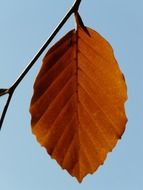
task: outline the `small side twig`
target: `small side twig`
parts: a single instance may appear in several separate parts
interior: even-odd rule
[[[15,90],[20,83],[36,62],[48,46],[56,35],[66,22],[72,14],[77,12],[79,8],[79,6],[81,2],[81,0],[75,0],[74,4],[73,5],[61,21],[53,32],[44,44],[33,58],[24,70],[17,79],[12,85],[9,89],[0,89],[0,96],[2,96],[6,94],[9,94],[7,101],[2,113],[0,120],[0,130],[1,130],[4,119],[7,111],[13,94]]]
[[[2,96],[8,93],[8,89],[0,89],[0,96]]]
[[[12,97],[13,93],[10,93],[8,97],[7,101],[3,110],[0,121],[0,131],[2,126],[2,125],[7,111]]]

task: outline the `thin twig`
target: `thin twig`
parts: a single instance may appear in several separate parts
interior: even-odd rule
[[[0,131],[2,126],[2,125],[7,111],[12,97],[13,93],[10,93],[8,97],[7,101],[3,110],[0,121]]]
[[[2,96],[8,93],[8,89],[0,89],[0,96]]]
[[[73,5],[61,21],[53,32],[44,44],[26,67],[24,70],[17,79],[12,85],[9,89],[1,89],[0,94],[0,96],[2,96],[6,94],[9,94],[6,104],[2,113],[2,115],[0,121],[0,130],[1,128],[7,111],[13,94],[15,90],[20,83],[36,62],[48,46],[56,35],[66,22],[72,14],[78,11],[81,0],[75,0],[74,4]]]

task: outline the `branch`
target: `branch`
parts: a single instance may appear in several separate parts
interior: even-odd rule
[[[74,12],[77,12],[79,8],[79,6],[81,2],[81,0],[75,0],[75,1],[73,6]]]
[[[0,96],[2,96],[8,93],[8,89],[0,89]]]
[[[12,85],[9,89],[0,89],[0,96],[2,96],[6,94],[9,94],[6,104],[2,113],[2,115],[0,119],[0,130],[2,127],[2,125],[7,111],[13,94],[15,90],[20,83],[36,62],[48,46],[59,31],[67,21],[72,14],[77,12],[79,8],[79,6],[81,2],[81,0],[75,0],[74,4],[73,5],[69,10],[62,20],[61,21],[53,32],[37,53],[29,63],[24,70],[17,79]]]

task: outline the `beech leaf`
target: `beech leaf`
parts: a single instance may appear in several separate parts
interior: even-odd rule
[[[72,176],[75,176],[80,183],[85,175],[96,171],[99,166],[103,164],[108,152],[112,151],[117,142],[121,137],[124,131],[127,120],[125,113],[124,104],[127,98],[127,91],[124,77],[114,56],[113,50],[109,43],[99,34],[95,31],[80,24],[82,22],[77,22],[77,29],[69,32],[50,49],[44,57],[42,67],[36,79],[34,86],[34,94],[31,101],[30,109],[32,120],[31,119],[32,130],[40,144],[45,147],[47,151],[59,164],[62,168],[67,170]]]

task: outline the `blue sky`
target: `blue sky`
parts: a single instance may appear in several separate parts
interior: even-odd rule
[[[29,107],[30,101],[33,91],[33,83],[41,64],[42,56],[25,78],[15,92],[4,123],[2,131],[0,133],[0,189],[5,190],[70,190],[96,190],[128,190],[143,189],[143,168],[142,164],[143,156],[143,150],[142,148],[143,140],[142,136],[143,132],[142,122],[143,104],[143,65],[142,61],[143,43],[143,26],[142,22],[143,16],[143,0],[138,0],[134,1],[124,0],[117,1],[113,0],[82,0],[80,8],[80,13],[85,24],[91,27],[100,33],[109,41],[113,48],[119,64],[126,78],[128,89],[128,100],[126,104],[126,111],[128,119],[127,127],[121,141],[119,141],[116,147],[106,160],[104,166],[100,167],[94,175],[90,175],[85,178],[81,185],[64,170],[62,170],[54,160],[50,159],[46,152],[37,142],[35,138],[31,133]],[[38,0],[27,0],[23,1],[13,0],[9,1],[5,0],[0,2],[0,88],[9,87],[15,80],[46,39],[51,33],[55,27],[73,3],[73,0],[62,0],[58,1],[46,0],[36,1]],[[53,41],[52,44],[75,25],[72,16]],[[0,112],[1,112],[7,97],[0,97]]]

